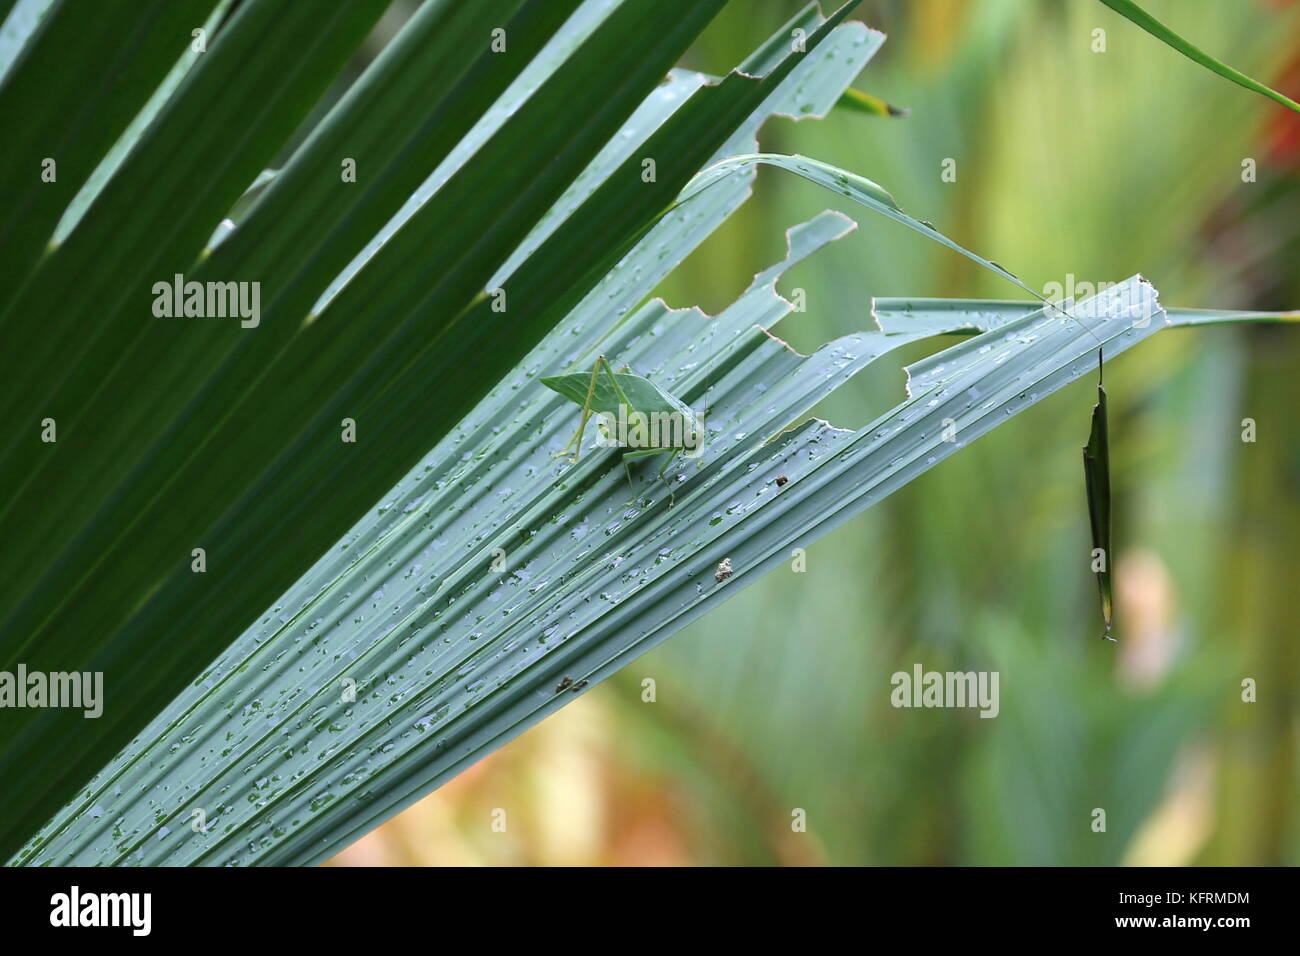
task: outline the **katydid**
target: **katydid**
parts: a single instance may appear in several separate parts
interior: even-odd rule
[[[668,455],[658,476],[673,491],[663,475],[682,452],[694,457],[701,453],[704,436],[704,423],[681,401],[643,376],[635,374],[626,365],[616,372],[604,355],[596,358],[589,374],[582,372],[542,378],[541,383],[581,406],[582,414],[577,431],[557,457],[572,455],[570,461],[577,461],[585,428],[591,416],[597,416],[602,446],[630,448],[622,457],[631,484],[630,460],[659,455]]]
[[[1098,352],[1098,403],[1093,409],[1089,441],[1082,451],[1093,548],[1093,562],[1097,577],[1106,632],[1103,637],[1111,641],[1116,640],[1111,635],[1113,601],[1110,565],[1111,557],[1111,502],[1106,394],[1102,378],[1102,352]]]

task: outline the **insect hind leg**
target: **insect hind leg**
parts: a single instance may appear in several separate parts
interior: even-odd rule
[[[646,458],[656,455],[668,455],[667,459],[657,476],[664,484],[670,496],[670,508],[675,502],[675,496],[671,485],[664,477],[665,473],[682,449],[676,448],[648,448],[624,453],[623,462],[630,484],[632,481],[629,460]]]
[[[656,477],[663,483],[670,496],[670,507],[675,504],[675,494],[671,484],[665,477],[666,472],[681,452],[681,448],[653,448],[636,450],[623,455],[623,463],[631,485],[632,481],[629,463],[629,459],[638,459],[650,457],[656,455],[666,455],[667,457]]]
[[[586,426],[593,413],[592,407],[598,376],[603,362],[605,369],[609,367],[603,356],[599,356],[593,364],[591,376],[585,401],[583,405],[580,423],[574,435],[562,450],[551,457],[569,457],[570,448],[574,451],[569,461],[576,462],[580,456],[582,436]]]

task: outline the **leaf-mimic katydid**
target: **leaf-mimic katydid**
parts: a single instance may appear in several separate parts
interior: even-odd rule
[[[1110,565],[1111,557],[1111,503],[1106,393],[1103,386],[1102,369],[1102,351],[1098,351],[1098,401],[1093,410],[1089,441],[1082,451],[1094,558],[1106,631],[1103,637],[1108,640],[1116,640],[1111,635],[1113,602]]]
[[[541,383],[581,406],[582,414],[577,431],[557,457],[572,454],[571,461],[577,460],[584,431],[590,418],[597,416],[601,446],[630,449],[621,457],[631,483],[630,460],[657,455],[668,455],[658,475],[668,487],[672,499],[672,487],[663,477],[680,453],[695,458],[702,452],[704,437],[703,421],[682,402],[646,378],[632,372],[626,365],[616,372],[603,354],[596,358],[590,373],[573,373],[540,379]]]

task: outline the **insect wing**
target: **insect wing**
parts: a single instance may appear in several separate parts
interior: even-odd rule
[[[1098,402],[1093,411],[1089,441],[1082,451],[1093,548],[1102,551],[1102,562],[1097,574],[1103,614],[1108,635],[1112,625],[1111,532],[1111,500],[1106,396],[1104,388],[1098,384]]]
[[[542,378],[540,382],[581,407],[586,405],[593,375],[589,371]],[[595,412],[603,412],[612,415],[617,415],[620,399],[605,375],[597,375],[594,389],[591,393],[591,409]]]

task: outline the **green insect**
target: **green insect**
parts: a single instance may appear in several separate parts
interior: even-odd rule
[[[622,459],[631,483],[629,461],[657,455],[668,455],[657,477],[665,481],[672,499],[672,488],[663,476],[680,454],[696,458],[702,453],[705,431],[702,419],[682,402],[646,378],[632,372],[627,365],[616,372],[603,355],[597,357],[590,372],[573,373],[540,379],[542,383],[582,407],[582,416],[577,430],[567,445],[556,457],[571,456],[570,461],[577,461],[583,433],[591,416],[597,416],[601,446],[628,448]]]
[[[1102,636],[1111,641],[1116,640],[1111,635],[1113,602],[1110,566],[1111,554],[1111,501],[1106,393],[1103,386],[1102,373],[1102,354],[1098,352],[1098,401],[1093,410],[1089,440],[1083,451],[1083,460],[1092,539],[1095,562],[1099,551],[1100,563],[1096,570],[1106,631]]]

